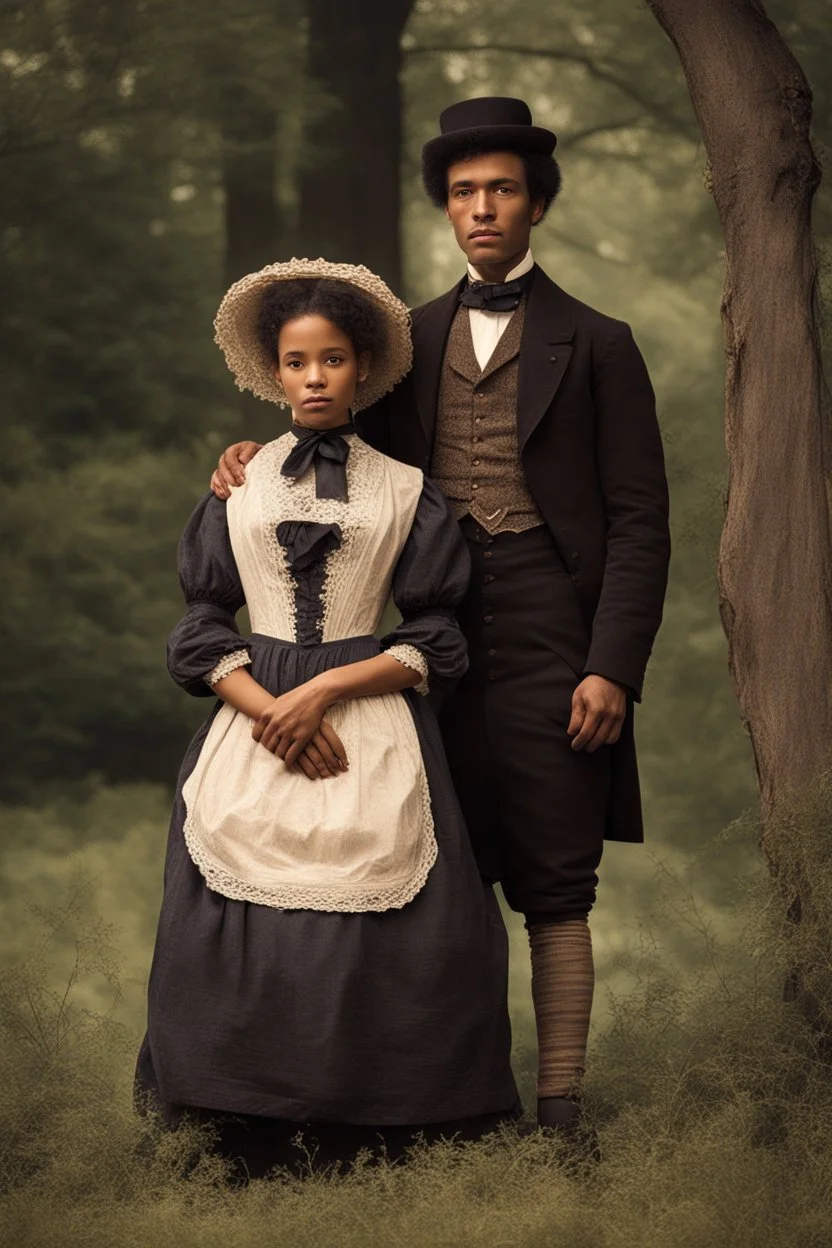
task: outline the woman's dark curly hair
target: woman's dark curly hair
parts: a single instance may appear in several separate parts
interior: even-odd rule
[[[374,355],[382,353],[386,344],[385,322],[383,316],[371,299],[346,282],[328,278],[307,278],[276,281],[266,287],[261,303],[258,321],[258,333],[261,343],[274,362],[278,362],[278,337],[283,326],[290,321],[307,315],[318,315],[334,323],[350,339],[357,356],[367,350]]]
[[[560,190],[562,181],[560,168],[556,160],[549,154],[521,150],[508,147],[495,147],[493,139],[479,141],[469,138],[461,139],[458,147],[446,146],[440,152],[423,157],[422,168],[422,179],[427,195],[436,207],[445,207],[448,199],[447,171],[452,164],[468,160],[500,150],[510,150],[520,157],[524,166],[527,189],[532,203],[543,202],[542,220]]]

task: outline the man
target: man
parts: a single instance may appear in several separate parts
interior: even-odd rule
[[[469,646],[470,670],[442,712],[443,731],[453,776],[483,875],[502,884],[508,905],[525,916],[530,941],[533,997],[538,1041],[538,1123],[570,1131],[579,1120],[578,1083],[583,1070],[594,980],[589,922],[604,839],[643,840],[632,705],[640,699],[645,668],[661,618],[669,557],[667,486],[652,387],[629,328],[570,297],[534,263],[529,248],[531,229],[541,221],[561,186],[553,133],[534,125],[526,103],[503,97],[458,102],[441,113],[440,134],[423,148],[423,180],[430,199],[444,210],[468,262],[468,274],[447,293],[413,311],[413,371],[392,393],[357,417],[358,432],[375,447],[432,475],[450,500],[472,553],[472,583],[459,619]],[[241,443],[226,452],[211,484],[222,497],[240,480],[257,444]]]

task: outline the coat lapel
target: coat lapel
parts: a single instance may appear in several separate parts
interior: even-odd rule
[[[520,453],[554,398],[571,358],[575,325],[565,294],[535,265],[534,278],[528,297],[520,349],[517,427]]]
[[[429,452],[433,445],[442,368],[446,345],[452,322],[458,306],[458,295],[466,279],[462,278],[452,289],[429,304],[422,313],[413,327],[414,360],[413,383],[419,416]]]
[[[483,369],[479,379],[484,380],[511,361],[519,354],[525,317],[525,310],[522,301],[506,326],[490,358]]]

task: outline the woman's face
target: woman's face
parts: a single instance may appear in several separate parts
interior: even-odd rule
[[[347,422],[357,383],[367,377],[369,369],[369,354],[365,352],[358,358],[348,335],[331,321],[320,315],[305,315],[284,323],[279,334],[276,374],[283,386],[292,409],[296,424],[319,429],[335,427]]]

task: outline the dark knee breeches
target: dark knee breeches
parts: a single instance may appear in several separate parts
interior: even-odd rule
[[[451,770],[481,870],[486,879],[501,882],[508,904],[531,922],[555,922],[587,916],[594,902],[610,792],[610,750],[603,746],[593,754],[573,750],[567,733],[573,691],[581,679],[588,640],[572,582],[547,529],[539,527],[520,534],[504,533],[492,538],[468,517],[461,523],[473,558],[472,584],[459,618],[469,644],[470,671],[442,710],[442,728]]]

